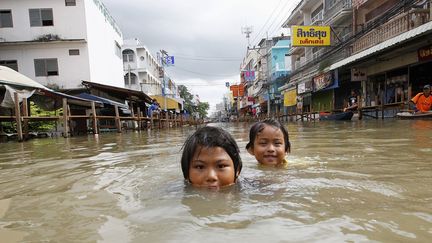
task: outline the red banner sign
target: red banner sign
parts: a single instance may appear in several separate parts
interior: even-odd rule
[[[240,97],[244,96],[244,85],[242,84],[238,85],[231,85],[230,87],[230,91],[232,91],[233,95],[233,97]]]

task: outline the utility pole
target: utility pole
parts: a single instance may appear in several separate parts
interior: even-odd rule
[[[165,76],[164,69],[164,65],[166,65],[166,58],[168,55],[168,53],[164,50],[160,50],[161,54],[161,58],[162,72],[163,90],[162,92],[164,97],[164,109],[166,113],[167,111],[167,104],[166,89]]]
[[[245,34],[248,41],[248,49],[250,46],[250,35],[253,31],[253,27],[251,26],[246,26],[241,28],[242,34]]]

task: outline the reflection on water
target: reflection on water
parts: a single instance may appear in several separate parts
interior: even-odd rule
[[[20,144],[14,143],[0,144],[0,238],[12,242],[24,241],[85,242],[139,242],[172,241],[176,242],[237,240],[254,242],[273,241],[384,241],[388,242],[403,241],[428,242],[432,237],[432,140],[432,121],[368,121],[335,123],[330,122],[287,124],[293,148],[288,158],[289,166],[284,169],[260,168],[244,148],[247,142],[249,124],[215,124],[226,128],[235,137],[241,149],[244,166],[239,184],[218,193],[193,189],[184,184],[179,163],[181,146],[187,135],[193,132],[192,128],[174,129],[166,131],[150,131],[141,133],[105,134],[98,136],[34,140]]]

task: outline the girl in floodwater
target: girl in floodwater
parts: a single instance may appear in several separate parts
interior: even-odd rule
[[[181,161],[182,170],[185,180],[193,186],[213,190],[217,190],[235,184],[242,168],[242,163],[239,150],[237,144],[230,134],[220,128],[207,126],[199,129],[187,139],[183,147],[183,151]]]
[[[290,145],[288,132],[286,128],[278,121],[273,119],[268,119],[255,123],[251,128],[249,134],[249,142],[246,146],[247,151],[254,156],[259,163],[263,165],[278,166],[285,166],[287,163],[286,157],[285,159],[286,154],[290,152]]]

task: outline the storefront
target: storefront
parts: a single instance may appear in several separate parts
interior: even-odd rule
[[[337,76],[337,72],[329,71],[316,76],[313,79],[312,107],[312,111],[330,111],[334,110],[334,89],[339,87],[338,82]]]
[[[312,95],[311,94],[313,85],[312,84],[312,80],[308,80],[306,81],[300,82],[297,86],[297,107],[298,113],[306,112],[310,112],[311,111],[312,99],[311,100]]]

